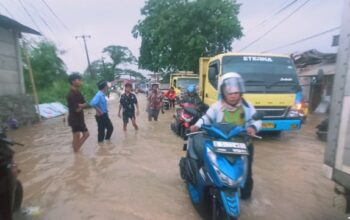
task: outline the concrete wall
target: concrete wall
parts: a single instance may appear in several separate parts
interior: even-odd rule
[[[302,88],[303,99],[306,101],[310,101],[310,95],[311,85],[310,87],[311,83],[311,77],[307,76],[308,77],[299,77],[299,81]]]
[[[10,119],[16,119],[20,124],[20,126],[34,123],[38,119],[35,111],[34,98],[25,94],[25,90],[22,66],[22,62],[19,44],[19,33],[0,27],[0,123],[4,123]]]
[[[0,96],[7,95],[14,95],[25,94],[24,80],[23,78],[21,57],[19,44],[18,39],[19,34],[10,30],[5,29],[0,26]]]
[[[35,111],[34,102],[34,98],[33,96],[25,95],[10,95],[8,96],[0,96],[0,122],[4,123],[10,119],[16,119],[20,124],[20,126],[26,125],[30,125],[38,120],[38,117]]]

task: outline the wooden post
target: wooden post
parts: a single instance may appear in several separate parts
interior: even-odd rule
[[[31,82],[33,95],[34,95],[35,104],[37,107],[39,121],[41,121],[40,111],[39,106],[39,101],[36,88],[35,82],[32,69],[30,58],[28,53],[27,50],[26,42],[24,41],[23,40],[24,55],[26,60],[27,66],[28,64],[29,75]]]

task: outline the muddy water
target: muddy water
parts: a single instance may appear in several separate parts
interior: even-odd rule
[[[115,100],[109,101],[110,116],[115,128],[111,142],[97,145],[96,124],[92,111],[86,112],[86,121],[91,135],[78,155],[73,154],[71,147],[71,132],[63,118],[51,119],[27,128],[22,128],[9,134],[17,140],[26,144],[24,148],[16,147],[16,159],[22,170],[20,177],[25,187],[24,206],[39,206],[42,212],[40,216],[33,219],[72,219],[76,220],[97,219],[200,219],[190,202],[184,185],[179,176],[178,167],[179,158],[183,155],[182,148],[183,141],[173,135],[169,128],[172,112],[160,116],[160,122],[148,122],[144,109],[145,101],[143,96],[139,94],[142,110],[138,121],[141,129],[136,133],[131,127],[125,134],[121,129],[122,121],[116,117],[117,105]],[[279,138],[268,137],[256,143],[254,171],[255,185],[253,199],[242,203],[242,219],[326,219],[333,220],[346,218],[344,214],[332,207],[334,199],[333,183],[322,176],[321,169],[324,148],[324,144],[316,140],[313,129],[314,125],[310,123],[302,131],[283,135]]]

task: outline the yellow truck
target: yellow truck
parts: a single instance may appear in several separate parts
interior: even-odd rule
[[[190,85],[194,85],[198,86],[199,81],[199,77],[198,74],[194,74],[193,72],[189,71],[180,71],[170,75],[170,86],[174,88],[177,95],[180,96],[183,91]]]
[[[264,115],[262,126],[264,131],[273,131],[277,132],[295,130],[300,129],[302,124],[303,116],[299,108],[302,100],[302,95],[294,64],[291,58],[285,55],[250,53],[225,53],[210,58],[206,57],[200,58],[199,65],[199,94],[205,104],[210,105],[219,100],[217,89],[219,77],[229,72],[235,72],[241,75],[245,83],[246,91],[244,98],[255,106],[258,112],[262,112]]]

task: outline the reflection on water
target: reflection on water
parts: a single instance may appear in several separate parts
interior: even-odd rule
[[[183,142],[170,132],[171,112],[161,115],[159,122],[148,122],[144,110],[138,120],[141,129],[136,132],[130,125],[127,133],[122,132],[122,120],[116,117],[117,106],[115,101],[111,101],[109,106],[111,118],[115,128],[111,142],[97,144],[96,125],[92,111],[86,112],[86,120],[90,135],[79,154],[73,154],[71,146],[72,132],[62,118],[55,118],[27,128],[22,128],[9,134],[18,141],[25,143],[26,147],[15,147],[17,161],[23,171],[20,176],[25,189],[24,206],[41,206],[42,213],[39,219],[119,219],[200,219],[190,202],[186,190],[178,172],[178,160],[183,155],[182,148]],[[332,207],[333,191],[333,183],[321,176],[321,168],[324,144],[315,139],[313,124],[309,124],[303,131],[284,135],[280,138],[268,137],[257,143],[254,168],[255,186],[253,199],[242,204],[242,219],[340,219],[344,216]],[[145,100],[140,94],[141,106],[145,106]]]

